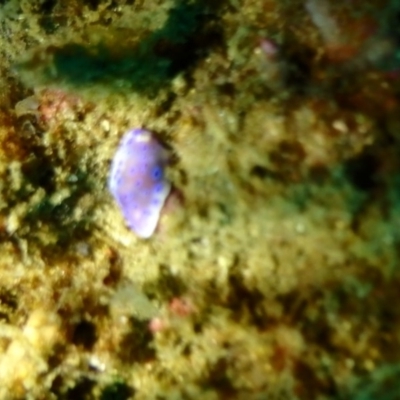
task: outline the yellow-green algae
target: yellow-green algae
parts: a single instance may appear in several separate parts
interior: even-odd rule
[[[382,3],[356,1],[357,14],[343,0],[331,8],[332,18],[340,22],[340,32],[354,47],[339,42],[327,44],[301,1],[256,0],[207,2],[163,1],[19,1],[1,4],[0,157],[1,190],[0,299],[0,399],[284,399],[397,398],[383,390],[398,380],[400,318],[398,308],[400,217],[398,83],[378,62],[366,62],[363,31],[367,31]],[[121,134],[131,126],[143,126],[158,133],[174,151],[176,161],[167,172],[184,199],[167,210],[156,236],[148,242],[137,239],[126,227],[105,186],[109,165]],[[78,70],[66,74],[54,60],[62,53],[73,63],[77,54],[105,58],[104,62],[125,60],[128,52],[164,59],[168,49],[176,67],[144,85],[106,69],[106,76]],[[200,25],[169,32],[169,20],[187,12]],[[260,48],[260,40],[272,40],[278,46],[278,57],[269,60]],[[188,60],[183,60],[189,43],[195,47]],[[392,0],[383,13],[398,6]]]

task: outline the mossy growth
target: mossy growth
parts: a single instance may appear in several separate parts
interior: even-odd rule
[[[210,13],[208,5],[201,1],[179,0],[170,10],[167,20],[162,28],[151,33],[142,35],[137,40],[131,38],[136,36],[130,31],[121,33],[111,27],[110,34],[100,39],[93,45],[89,46],[84,42],[68,43],[57,46],[51,46],[34,52],[29,58],[18,65],[17,69],[25,80],[31,84],[46,84],[54,82],[61,83],[74,87],[85,87],[101,84],[113,91],[122,89],[133,90],[148,95],[153,95],[161,88],[169,85],[170,81],[178,74],[193,66],[198,59],[205,56],[218,37],[216,26],[211,15],[217,15],[218,6],[213,5],[213,14]]]
[[[357,384],[344,391],[354,376],[361,376],[360,385],[383,381],[373,372],[386,364],[399,362],[398,262],[399,220],[399,122],[398,81],[343,67],[317,56],[326,51],[305,15],[304,1],[265,1],[159,0],[46,1],[13,0],[23,8],[17,18],[1,20],[4,63],[15,61],[29,47],[35,53],[22,68],[26,86],[10,95],[10,80],[3,80],[4,116],[1,122],[2,224],[0,312],[0,398],[13,399],[217,399],[290,399],[339,398],[363,400],[381,395],[381,390],[368,391]],[[123,130],[141,125],[167,139],[177,159],[167,171],[183,199],[161,222],[159,231],[148,242],[136,238],[129,232],[106,190],[109,163]],[[15,104],[32,95],[27,87],[33,88],[39,107],[35,116],[13,112]],[[81,106],[74,96],[84,97],[92,88],[104,91],[101,101]],[[277,54],[269,57],[260,45],[273,39]],[[103,32],[90,42],[80,28]],[[51,88],[36,88],[37,83],[47,80]],[[52,314],[57,322],[36,316]],[[24,343],[32,341],[32,351],[26,352]],[[343,30],[351,31],[354,26],[343,22]],[[338,2],[337,15],[347,15]],[[155,20],[146,25],[143,15]]]
[[[349,390],[348,397],[355,400],[372,400],[378,398],[382,400],[394,400],[398,399],[400,388],[399,380],[400,370],[399,364],[386,364],[376,369],[368,379],[358,379],[356,384]]]
[[[41,250],[42,255],[64,253],[66,246],[87,237],[92,219],[92,214],[96,190],[95,180],[88,171],[88,167],[81,157],[81,152],[77,152],[74,143],[68,140],[67,133],[60,132],[59,140],[50,146],[46,145],[44,128],[36,121],[28,116],[24,116],[18,120],[13,120],[16,132],[12,128],[3,138],[2,143],[10,147],[11,151],[6,154],[9,159],[3,174],[4,186],[2,192],[2,201],[7,210],[7,219],[6,228],[3,234],[5,239],[11,235],[13,241],[28,240],[31,244],[36,243]],[[64,150],[68,155],[67,160],[61,157]],[[13,147],[19,151],[12,151]]]

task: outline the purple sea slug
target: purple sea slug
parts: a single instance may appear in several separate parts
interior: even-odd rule
[[[108,184],[109,189],[120,208],[128,227],[134,231],[140,238],[149,238],[155,231],[164,204],[171,190],[171,185],[165,176],[165,167],[168,160],[168,151],[163,147],[152,133],[143,129],[130,129],[123,137],[112,161]]]

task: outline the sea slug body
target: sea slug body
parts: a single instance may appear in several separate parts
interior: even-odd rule
[[[108,184],[109,189],[119,206],[127,225],[141,238],[149,238],[154,232],[157,226],[161,211],[171,190],[171,185],[165,176],[165,166],[168,160],[168,151],[163,147],[152,133],[143,129],[130,129],[123,137],[112,161]]]

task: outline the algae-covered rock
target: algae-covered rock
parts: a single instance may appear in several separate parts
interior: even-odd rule
[[[399,390],[399,313],[398,309],[400,218],[400,122],[398,54],[397,2],[308,0],[281,1],[271,0],[145,0],[37,1],[11,0],[0,4],[0,267],[0,399],[247,399],[368,399],[376,396],[393,400]],[[128,228],[107,187],[110,166],[123,133],[134,126],[153,133],[170,154],[164,172],[173,188],[164,205],[155,234],[144,241]]]

